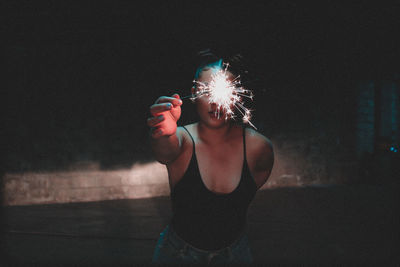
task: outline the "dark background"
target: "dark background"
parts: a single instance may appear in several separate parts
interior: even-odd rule
[[[44,4],[25,1],[3,3],[1,20],[6,70],[4,74],[6,82],[2,89],[5,103],[5,123],[2,127],[6,137],[4,172],[62,169],[77,161],[98,161],[104,169],[131,165],[135,162],[152,160],[146,123],[149,106],[161,95],[170,95],[177,92],[182,96],[189,94],[195,68],[195,56],[198,51],[208,47],[227,55],[239,53],[243,55],[249,71],[247,88],[255,92],[255,101],[251,107],[255,109],[253,122],[263,134],[273,139],[282,133],[293,134],[300,133],[311,136],[327,135],[332,142],[340,140],[342,153],[353,153],[356,89],[360,81],[394,76],[399,69],[398,23],[398,6],[366,6],[365,3],[340,5],[332,1],[317,5],[303,5],[287,1],[272,1],[261,4],[208,3],[202,2],[189,4],[120,2],[73,3],[49,1]],[[196,119],[192,105],[185,101],[181,124],[189,123]]]

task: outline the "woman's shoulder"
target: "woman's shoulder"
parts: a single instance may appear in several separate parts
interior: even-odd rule
[[[261,133],[254,129],[250,127],[245,127],[246,143],[247,144],[251,147],[258,148],[267,148],[267,149],[272,151],[272,143],[270,139]]]
[[[183,127],[187,129],[191,129],[196,125],[199,123],[197,122],[193,123],[180,126],[178,127],[182,127],[183,129]]]
[[[197,123],[191,123],[193,124],[189,124],[180,126],[177,127],[177,133],[180,139],[185,144],[191,143],[192,138],[194,138],[194,128]]]
[[[195,127],[197,123],[190,123],[192,124],[181,125],[183,126],[178,126],[178,130],[188,137],[189,137],[189,134],[193,136],[194,132],[194,127]]]

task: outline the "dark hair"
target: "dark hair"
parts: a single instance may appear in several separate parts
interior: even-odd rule
[[[229,71],[236,75],[243,75],[243,73],[246,73],[243,62],[243,58],[241,54],[236,54],[232,56],[218,56],[209,49],[200,50],[197,54],[197,59],[196,66],[197,66],[194,77],[196,79],[198,78],[202,70],[206,67],[221,66],[222,68],[222,63],[229,63]]]
[[[210,49],[204,49],[206,50],[199,51],[197,55],[197,62],[196,66],[197,66],[194,77],[195,81],[198,78],[200,74],[206,67],[221,66],[222,60],[222,58],[220,58],[213,53],[212,53]]]

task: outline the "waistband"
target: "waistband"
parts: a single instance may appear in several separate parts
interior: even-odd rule
[[[180,237],[173,228],[172,225],[168,224],[166,228],[167,228],[167,238],[171,240],[173,243],[174,239],[178,241],[179,242],[183,243],[187,246],[196,251],[200,253],[218,253],[222,252],[226,250],[230,250],[238,244],[240,240],[246,236],[246,227],[244,227],[244,229],[234,241],[229,245],[223,248],[216,250],[206,250],[198,248],[192,245]]]

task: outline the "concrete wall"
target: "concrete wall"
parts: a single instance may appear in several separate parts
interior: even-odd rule
[[[4,184],[4,194],[3,201],[4,205],[22,205],[96,201],[116,199],[128,199],[145,198],[157,196],[166,196],[170,194],[167,170],[165,166],[157,162],[141,163],[134,164],[130,169],[108,170],[101,170],[99,164],[95,162],[81,162],[71,166],[69,170],[61,171],[45,171],[14,173],[6,173],[3,180]],[[298,186],[314,184],[344,183],[346,178],[346,165],[337,161],[328,161],[325,155],[332,156],[335,152],[327,151],[319,138],[296,135],[300,140],[293,140],[294,136],[284,135],[271,140],[274,145],[275,159],[274,166],[270,177],[262,189],[273,187]],[[347,165],[352,162],[346,161]]]
[[[166,196],[170,194],[167,169],[164,165],[154,162],[133,165],[131,169],[109,170],[100,170],[99,164],[92,162],[83,162],[73,165],[70,170],[61,171],[43,172],[6,173],[3,180],[4,184],[4,194],[3,201],[4,205],[22,205],[96,201],[116,199],[132,199],[159,196]],[[273,187],[288,186],[299,186],[312,183],[324,183],[322,179],[305,179],[306,168],[313,168],[321,162],[307,162],[307,158],[302,157],[299,147],[292,143],[282,146],[275,146],[275,163],[270,178],[262,189]],[[318,177],[326,175],[326,169],[320,166]]]
[[[315,135],[304,133],[294,133],[290,135],[286,133],[270,139],[274,145],[275,161],[273,170],[270,178],[268,182],[269,186],[295,186],[325,184],[342,184],[351,183],[356,171],[357,161],[343,144],[340,139],[329,134],[323,134]]]
[[[168,183],[167,172],[165,166],[155,162],[141,164],[136,164],[130,169],[102,171],[92,164],[87,169],[52,172],[41,172],[7,173],[4,177],[4,205],[19,205],[53,203],[82,202],[114,199],[139,198],[168,195],[170,191]]]

